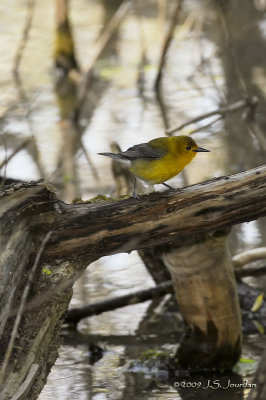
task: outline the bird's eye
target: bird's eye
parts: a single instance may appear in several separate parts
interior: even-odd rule
[[[186,147],[187,150],[191,150],[191,147],[189,146]]]

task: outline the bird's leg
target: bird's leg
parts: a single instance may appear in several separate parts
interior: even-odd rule
[[[136,195],[136,177],[134,177],[134,181],[133,192],[133,197],[137,196]]]
[[[168,188],[170,190],[177,190],[175,188],[169,185],[164,182],[161,183],[161,184]]]
[[[136,194],[136,186],[137,180],[135,176],[134,181],[134,183],[132,197],[133,197],[138,200],[140,200],[140,196]]]

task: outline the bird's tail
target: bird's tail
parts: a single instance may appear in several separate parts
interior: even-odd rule
[[[126,160],[127,158],[121,154],[112,153],[108,152],[103,152],[105,153],[99,153],[97,154],[107,156],[109,157],[116,160]]]

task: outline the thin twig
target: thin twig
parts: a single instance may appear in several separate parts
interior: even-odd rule
[[[189,125],[200,121],[218,114],[224,117],[227,113],[231,113],[236,112],[248,107],[255,107],[253,106],[257,104],[257,99],[258,98],[255,97],[244,100],[241,100],[228,106],[221,107],[208,113],[202,114],[180,125],[171,128],[166,131],[168,135],[180,130]]]
[[[97,170],[94,165],[85,147],[83,143],[82,138],[80,138],[80,146],[89,165],[91,169],[92,173],[93,176],[95,180],[99,181],[100,179]]]
[[[32,22],[34,13],[35,5],[35,0],[28,0],[28,9],[25,23],[21,39],[19,44],[17,48],[14,60],[13,73],[15,84],[17,88],[21,101],[26,103],[27,99],[22,86],[19,76],[19,69],[23,54],[27,44],[31,27],[32,27]],[[24,148],[27,147],[31,140],[32,139],[27,139],[22,142],[20,146],[16,149],[14,151],[11,155],[4,160],[0,166],[0,170],[4,166],[20,151]],[[30,118],[30,112],[31,111],[27,110],[26,118],[28,122],[29,128],[32,135],[32,128]],[[33,136],[33,141],[35,145],[36,155],[38,152],[34,137]],[[39,165],[39,169],[41,173],[41,168]]]
[[[50,230],[45,236],[41,244],[33,265],[28,277],[28,280],[22,294],[21,301],[14,324],[11,335],[5,355],[5,357],[1,368],[0,375],[0,386],[4,379],[9,360],[10,359],[16,337],[26,303],[27,299],[31,286],[33,282],[34,275],[39,264],[40,259],[45,247],[49,240],[52,233]]]
[[[173,38],[175,29],[177,24],[180,13],[182,1],[181,0],[177,0],[177,3],[167,32],[164,41],[160,59],[157,74],[155,81],[155,89],[158,94],[158,90],[159,92],[161,81],[163,68],[164,68],[166,60],[166,56],[171,43]]]
[[[33,157],[35,161],[41,177],[44,177],[44,171],[40,160],[40,156],[38,146],[37,146],[34,132],[34,128],[31,119],[31,114],[32,112],[30,107],[28,104],[28,99],[26,94],[20,77],[19,70],[17,70],[17,73],[13,74],[14,82],[15,86],[17,90],[19,99],[22,105],[24,102],[26,106],[26,111],[25,118],[28,124],[29,129],[33,146],[34,153],[34,157]]]
[[[138,65],[138,73],[137,86],[139,90],[140,97],[144,98],[145,75],[145,71],[144,68],[147,63],[147,46],[145,34],[143,27],[142,18],[140,13],[139,10],[138,0],[134,0],[133,5],[134,3],[134,10],[135,12],[138,25],[139,43],[141,51],[141,57],[140,61]]]
[[[84,80],[81,88],[79,97],[73,113],[73,121],[77,122],[87,96],[91,81],[93,68],[97,60],[101,54],[105,47],[108,42],[118,27],[129,11],[131,7],[131,1],[124,1],[119,7],[104,31],[98,40],[95,46],[94,53],[90,60],[89,64],[88,64],[86,69],[87,71],[85,75]]]
[[[256,121],[255,119],[255,115],[254,111],[249,114],[251,115],[247,115],[246,122],[247,120],[247,127],[251,135],[252,134],[253,134],[257,140],[264,151],[266,152],[266,139],[264,134],[261,129],[259,125]]]
[[[165,131],[168,129],[169,123],[168,124],[167,108],[164,102],[163,97],[161,91],[161,81],[164,65],[165,67],[167,53],[173,38],[174,32],[176,28],[177,23],[181,7],[182,0],[177,0],[175,11],[170,23],[169,28],[166,34],[163,45],[160,59],[156,78],[154,86],[156,94],[156,98],[160,109]]]
[[[26,139],[7,157],[4,160],[0,165],[0,170],[6,165],[7,165],[10,160],[19,152],[29,145],[31,141],[31,139]]]
[[[204,130],[210,127],[211,126],[212,126],[217,122],[223,119],[223,116],[220,116],[218,117],[209,123],[206,124],[194,129],[195,130],[189,131],[189,133],[190,135],[197,132]]]
[[[159,107],[160,107],[164,125],[165,127],[165,131],[169,128],[167,106],[164,101],[163,94],[161,88],[161,76],[159,76],[159,70],[158,73],[155,86],[156,92],[156,96]],[[192,31],[197,19],[196,14],[191,12],[187,15],[185,19],[182,23],[179,28],[178,35],[178,39],[180,43],[181,37],[184,38]],[[172,41],[173,37],[172,37],[168,45],[168,49],[169,49],[171,41]],[[196,85],[199,91],[202,91],[202,89]],[[180,11],[181,9],[181,4],[182,6],[181,0],[180,1]],[[174,27],[174,20],[172,22]],[[164,70],[162,70],[161,75],[163,71]],[[176,15],[174,18],[175,19]],[[166,61],[166,56],[165,59]]]
[[[22,36],[18,47],[15,56],[13,69],[12,73],[18,75],[18,71],[23,55],[29,36],[30,29],[31,29],[34,12],[35,4],[35,0],[28,0],[28,10]]]

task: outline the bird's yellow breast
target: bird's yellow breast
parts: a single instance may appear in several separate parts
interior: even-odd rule
[[[176,150],[176,148],[171,146],[167,154],[160,159],[146,160],[142,159],[134,160],[132,163],[131,172],[137,177],[145,181],[150,184],[158,184],[166,181],[172,178],[182,171],[185,166],[195,157],[196,153],[191,151],[184,154],[179,154]]]

